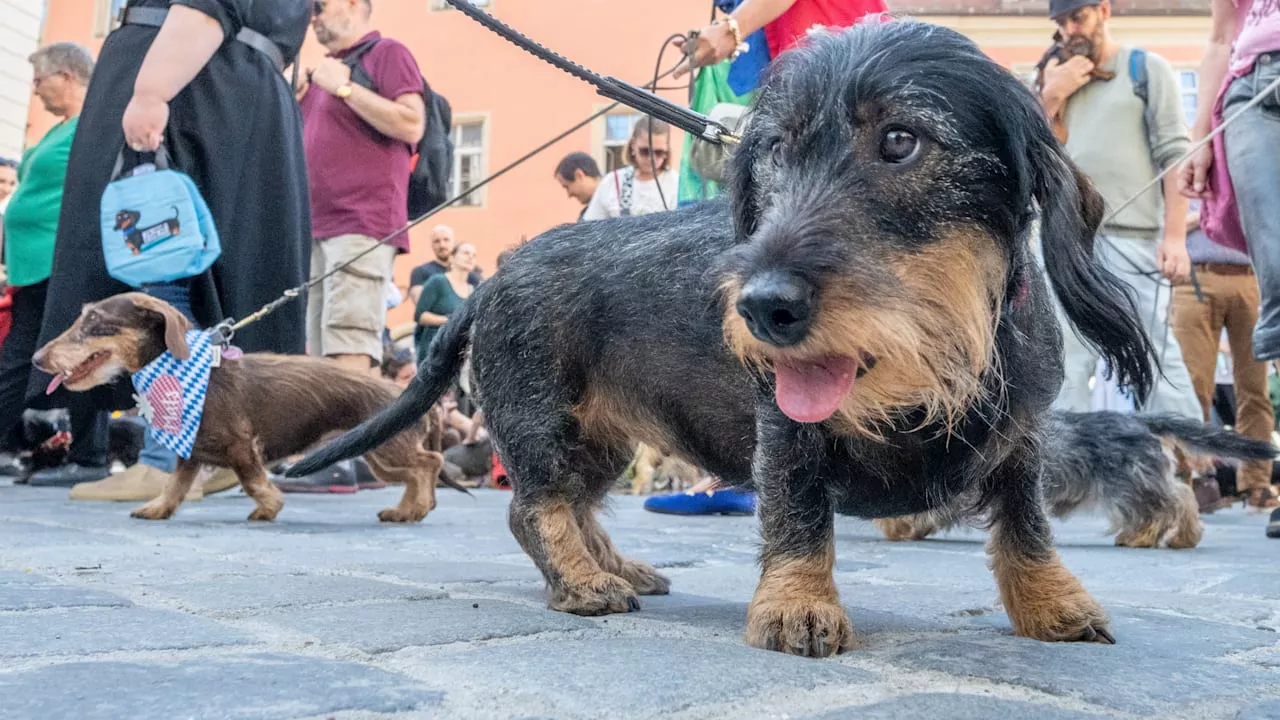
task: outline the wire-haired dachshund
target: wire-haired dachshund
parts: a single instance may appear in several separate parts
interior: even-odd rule
[[[1059,560],[1041,498],[1045,418],[1063,380],[1062,338],[1045,274],[1071,322],[1117,373],[1118,382],[1146,398],[1155,377],[1155,356],[1122,283],[1092,259],[1103,200],[1064,153],[1032,92],[960,33],[922,22],[893,21],[810,35],[805,44],[776,58],[754,100],[753,118],[731,160],[728,196],[672,212],[560,226],[526,243],[453,314],[428,349],[416,379],[393,406],[292,468],[301,474],[378,446],[419,421],[457,373],[469,348],[479,403],[514,488],[509,527],[547,579],[551,608],[585,615],[637,610],[637,595],[667,593],[668,579],[617,552],[595,515],[611,484],[631,458],[631,442],[666,448],[732,485],[755,487],[762,525],[762,574],[747,616],[746,641],[753,646],[806,656],[826,656],[854,646],[854,634],[833,580],[835,507],[868,519],[904,516],[960,504],[991,527],[990,564],[1015,633],[1046,641],[1112,641],[1107,614]],[[1038,267],[1030,234],[1039,208],[1044,270]]]
[[[306,356],[248,352],[235,359],[225,357],[211,371],[202,419],[190,459],[181,459],[161,496],[132,512],[133,517],[165,520],[175,513],[202,464],[230,468],[236,472],[244,490],[257,504],[249,520],[273,520],[283,506],[283,494],[267,479],[265,466],[311,448],[328,434],[350,429],[389,405],[400,391],[394,383],[353,373],[328,360]],[[35,353],[34,364],[72,391],[85,391],[111,382],[123,374],[137,372],[167,351],[183,361],[191,354],[184,334],[191,326],[177,309],[161,300],[139,293],[125,293],[85,306],[74,325]],[[379,480],[405,485],[399,505],[380,511],[379,520],[390,522],[418,522],[435,507],[435,483],[443,464],[439,418],[432,412],[425,421],[419,418],[406,433],[364,456]]]

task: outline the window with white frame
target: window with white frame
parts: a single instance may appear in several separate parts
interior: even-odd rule
[[[454,146],[453,186],[451,196],[455,196],[470,189],[483,180],[484,168],[485,124],[483,119],[456,121],[452,129]],[[484,189],[482,189],[458,201],[454,206],[483,206]]]
[[[114,27],[120,12],[127,0],[96,0],[93,30],[94,37],[100,38],[109,34]]]
[[[1181,69],[1177,71],[1182,105],[1188,126],[1193,125],[1197,116],[1198,93],[1198,71],[1191,69]]]
[[[454,8],[445,0],[430,0],[430,6],[432,10],[451,10]],[[470,0],[470,3],[478,7],[486,7],[490,5],[490,0]]]
[[[624,151],[636,123],[644,115],[640,113],[620,113],[607,115],[605,119],[605,131],[603,145],[604,166],[603,172],[608,173],[625,165]]]

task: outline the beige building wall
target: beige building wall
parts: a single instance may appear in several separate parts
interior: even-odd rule
[[[31,99],[31,67],[26,58],[37,48],[41,36],[44,0],[0,0],[0,156],[15,159],[19,158],[25,146],[25,139]]]

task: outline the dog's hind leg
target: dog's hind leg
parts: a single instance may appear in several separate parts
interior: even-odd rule
[[[925,539],[939,529],[932,514],[927,512],[915,515],[889,518],[880,518],[873,520],[873,523],[889,541],[916,541]]]
[[[176,511],[195,480],[200,466],[191,461],[180,458],[177,467],[166,483],[161,495],[136,509],[130,515],[135,518],[154,520],[161,520],[170,518]]]
[[[646,563],[626,558],[617,550],[596,516],[596,508],[577,506],[575,510],[578,523],[589,551],[603,570],[618,576],[629,582],[639,595],[664,595],[669,593],[670,580]]]
[[[995,489],[992,504],[992,535],[987,548],[1004,607],[1017,635],[1045,641],[1090,641],[1114,643],[1107,614],[1063,564],[1052,544],[1051,529],[1039,495],[1038,478],[1041,469],[1036,442],[1024,441],[996,471],[989,486]]]
[[[389,483],[403,482],[404,490],[400,500],[396,506],[384,509],[378,513],[379,520],[385,522],[420,522],[436,507],[435,489],[437,477],[444,464],[443,454],[423,449],[420,437],[413,433],[405,433],[364,456],[376,478]]]

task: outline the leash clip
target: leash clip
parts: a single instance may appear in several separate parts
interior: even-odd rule
[[[228,347],[235,333],[233,321],[229,319],[223,321],[215,326],[209,333],[211,343],[224,349]]]

